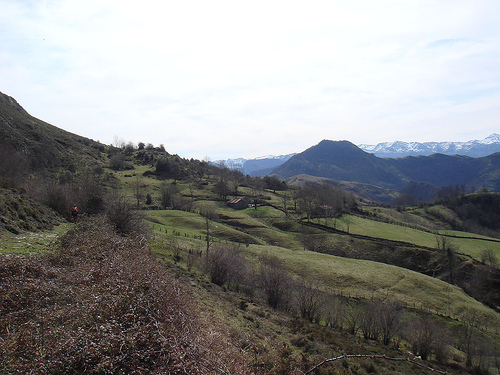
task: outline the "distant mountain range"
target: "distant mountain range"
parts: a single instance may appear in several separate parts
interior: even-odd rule
[[[475,157],[480,157],[490,155],[496,152],[500,152],[500,135],[495,133],[482,140],[473,140],[465,142],[404,142],[400,141],[379,143],[376,145],[370,145],[362,144],[357,146],[362,150],[373,154],[379,157],[390,158],[398,158],[407,156],[430,155],[438,153],[448,155],[461,155]]]
[[[460,155],[474,157],[483,157],[500,151],[500,135],[495,133],[482,140],[472,140],[465,142],[407,142],[399,141],[378,143],[377,145],[372,145],[362,144],[357,146],[362,150],[366,152],[382,158],[402,158],[408,156],[416,156],[421,155],[426,156],[434,154],[455,155]],[[235,159],[222,160],[228,168],[239,170],[243,173],[253,176],[264,176],[271,173],[272,170],[285,162],[295,155],[295,153],[277,156],[267,156],[250,159],[239,158]],[[220,160],[214,163],[220,163]]]
[[[270,174],[272,170],[285,162],[295,155],[295,153],[291,154],[276,156],[265,156],[252,159],[248,159],[240,158],[235,159],[219,160],[212,163],[218,165],[223,162],[227,168],[241,171],[243,174],[253,176],[258,176],[262,177]]]
[[[385,189],[399,191],[405,188],[408,184],[416,182],[428,186],[441,187],[458,185],[462,186],[480,188],[484,187],[491,191],[500,191],[500,152],[480,158],[473,158],[468,156],[435,154],[428,156],[410,156],[403,158],[381,158],[364,151],[355,145],[347,141],[335,141],[323,140],[318,144],[292,157],[271,172],[284,180],[299,175],[305,175],[345,182],[376,186]]]

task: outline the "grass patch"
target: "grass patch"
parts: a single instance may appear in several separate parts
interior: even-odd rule
[[[500,316],[495,312],[464,293],[460,288],[428,276],[398,267],[370,261],[345,258],[306,251],[295,251],[279,247],[251,245],[247,250],[252,256],[256,257],[264,253],[270,253],[283,260],[287,268],[296,275],[303,275],[319,283],[324,290],[347,296],[366,299],[387,297],[399,301],[404,307],[442,314],[460,320],[468,309],[476,311],[493,331],[500,327]]]
[[[55,226],[53,230],[48,230],[36,232],[24,232],[16,235],[8,232],[4,232],[0,233],[0,254],[17,254],[29,256],[53,251],[55,243],[59,236],[63,234],[75,225],[68,222],[60,225]]]
[[[349,223],[349,233],[358,234],[391,240],[412,243],[416,245],[433,248],[437,248],[436,234],[404,226],[377,221],[351,215],[348,217]],[[483,251],[487,249],[493,250],[497,256],[500,256],[500,241],[487,237],[463,232],[453,231],[438,231],[438,233],[461,237],[461,238],[453,238],[452,242],[458,252],[470,255],[479,260]],[[336,227],[345,231],[348,229],[347,224],[341,220],[336,220]],[[333,227],[333,223],[331,220],[327,223]],[[466,236],[475,238],[464,238]]]

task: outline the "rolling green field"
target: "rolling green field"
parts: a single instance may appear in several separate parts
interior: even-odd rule
[[[294,233],[280,230],[272,225],[277,221],[281,222],[285,220],[281,212],[271,207],[261,207],[256,210],[251,208],[240,211],[234,210],[220,204],[215,206],[219,218],[212,222],[210,229],[212,235],[216,241],[241,243],[266,244],[272,244],[297,249],[302,248]],[[148,216],[153,224],[162,224],[168,232],[177,231],[186,238],[205,237],[205,220],[199,214],[175,210],[159,210],[148,212]],[[214,204],[206,202],[198,205],[209,204]]]
[[[349,215],[349,229],[346,223],[341,220],[336,221],[337,228],[351,233],[411,243],[421,246],[437,248],[436,233],[440,234],[453,236],[451,241],[457,252],[468,254],[479,260],[484,250],[493,250],[500,258],[500,240],[474,234],[456,231],[440,230],[435,233],[428,232],[404,226],[372,220],[357,216]],[[328,224],[333,227],[333,220],[329,220]]]
[[[492,327],[500,327],[500,316],[495,312],[464,293],[460,288],[428,276],[402,268],[370,261],[352,259],[306,251],[297,251],[276,247],[250,245],[246,251],[255,256],[264,253],[270,253],[283,260],[290,271],[297,275],[305,275],[312,280],[320,283],[324,290],[348,296],[365,299],[376,298],[387,298],[399,301],[403,306],[446,315],[458,320],[469,310],[477,311],[485,322],[489,322]]]
[[[269,206],[264,209],[236,211],[219,206],[218,211],[223,219],[214,224],[214,235],[219,236],[220,242],[238,240],[240,249],[247,259],[257,262],[258,257],[263,254],[271,254],[281,259],[292,274],[306,278],[319,285],[321,289],[328,292],[367,300],[371,298],[387,298],[399,301],[404,307],[451,317],[458,320],[469,311],[475,311],[493,329],[500,329],[500,316],[495,312],[464,293],[460,288],[434,278],[402,268],[376,262],[340,257],[303,250],[297,240],[290,234],[283,234],[296,246],[288,248],[270,245],[265,237],[277,235],[280,231],[265,223],[266,220],[276,219],[275,212]],[[154,230],[156,240],[163,243],[173,240],[183,242],[189,248],[201,250],[205,248],[204,219],[198,214],[172,210],[150,211],[149,219]],[[391,227],[395,239],[402,240],[403,235],[397,236],[398,231],[407,234],[408,241],[426,233],[414,230],[406,233],[408,228],[356,218],[351,228],[361,231],[361,224],[371,224],[372,234],[382,235],[381,228],[385,228],[387,237]],[[235,221],[245,228],[244,232],[222,222]],[[165,246],[161,246],[160,253],[168,255]],[[428,242],[435,241],[433,235],[429,234]],[[249,246],[243,245],[245,239],[249,240]]]

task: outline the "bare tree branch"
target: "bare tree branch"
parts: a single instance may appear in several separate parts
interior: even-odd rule
[[[384,359],[394,361],[403,361],[408,362],[431,371],[442,374],[447,374],[447,372],[435,369],[431,367],[416,361],[409,358],[399,358],[389,357],[384,354],[382,355],[368,355],[352,354],[350,355],[342,355],[338,357],[329,358],[324,360],[316,365],[312,368],[303,373],[303,375],[307,375],[312,373],[318,368],[324,365],[324,364],[347,358],[370,358],[375,359],[373,358]]]

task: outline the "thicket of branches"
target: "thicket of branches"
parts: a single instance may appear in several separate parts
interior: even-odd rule
[[[100,218],[83,223],[67,233],[61,240],[60,251],[37,258],[29,258],[17,256],[2,256],[0,270],[0,373],[72,374],[76,373],[115,374],[156,374],[160,373],[181,374],[242,373],[239,352],[230,345],[220,329],[212,330],[216,323],[204,319],[192,301],[179,289],[169,273],[150,252],[144,238],[131,236],[124,238],[116,235],[107,220]]]

